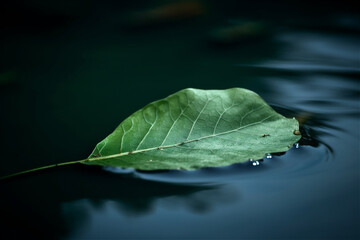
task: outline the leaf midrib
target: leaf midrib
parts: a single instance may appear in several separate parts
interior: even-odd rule
[[[242,130],[242,129],[257,125],[262,123],[266,120],[272,117],[276,117],[273,115],[267,117],[260,121],[246,125],[247,126],[242,126],[238,128],[226,131],[197,138],[196,139],[186,140],[185,141],[173,144],[154,147],[126,152],[119,153],[110,155],[91,158],[85,159],[81,161],[83,162],[89,162],[102,160],[120,157],[123,156],[145,152],[170,148],[179,146],[193,142],[200,141],[208,138],[215,137],[228,134]]]

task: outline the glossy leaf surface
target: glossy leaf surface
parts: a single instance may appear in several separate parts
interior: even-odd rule
[[[298,131],[299,127],[297,120],[284,117],[276,112],[263,100],[255,93],[249,90],[237,88],[223,90],[212,90],[184,89],[166,98],[149,104],[127,118],[107,137],[97,145],[86,164],[90,164],[147,170],[180,169],[188,170],[209,167],[223,166],[246,161],[250,159],[262,159],[266,153],[286,152],[301,136],[293,133]]]

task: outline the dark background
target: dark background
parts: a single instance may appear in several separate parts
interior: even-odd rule
[[[201,170],[194,173],[173,172],[148,174],[138,173],[114,174],[97,167],[71,166],[27,175],[0,183],[1,203],[1,235],[14,238],[18,236],[41,239],[114,238],[204,238],[311,239],[315,238],[354,239],[359,237],[359,115],[360,16],[355,1],[175,1],[130,1],[10,1],[0,3],[0,176],[44,165],[86,158],[96,144],[105,137],[125,118],[148,103],[188,87],[206,89],[247,88],[257,92],[285,116],[312,116],[303,127],[307,137],[298,153],[288,153],[255,169],[248,165],[234,166],[220,170]],[[255,22],[260,29],[243,26]],[[254,206],[260,208],[259,212],[249,211]],[[293,162],[301,161],[294,171]],[[233,209],[227,212],[227,201]],[[99,228],[98,221],[106,224]],[[202,229],[200,222],[208,225]]]

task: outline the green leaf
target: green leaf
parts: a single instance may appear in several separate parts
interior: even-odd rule
[[[263,100],[255,93],[249,90],[237,88],[223,90],[212,90],[184,89],[164,99],[151,103],[133,114],[122,122],[113,132],[97,145],[88,159],[81,163],[147,170],[184,169],[189,170],[198,168],[223,166],[246,161],[250,159],[261,159],[268,153],[285,152],[300,139],[299,125],[296,119],[289,119],[277,113]]]

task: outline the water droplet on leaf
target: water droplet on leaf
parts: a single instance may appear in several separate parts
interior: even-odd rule
[[[254,166],[256,166],[260,165],[259,161],[255,161],[251,164]]]

